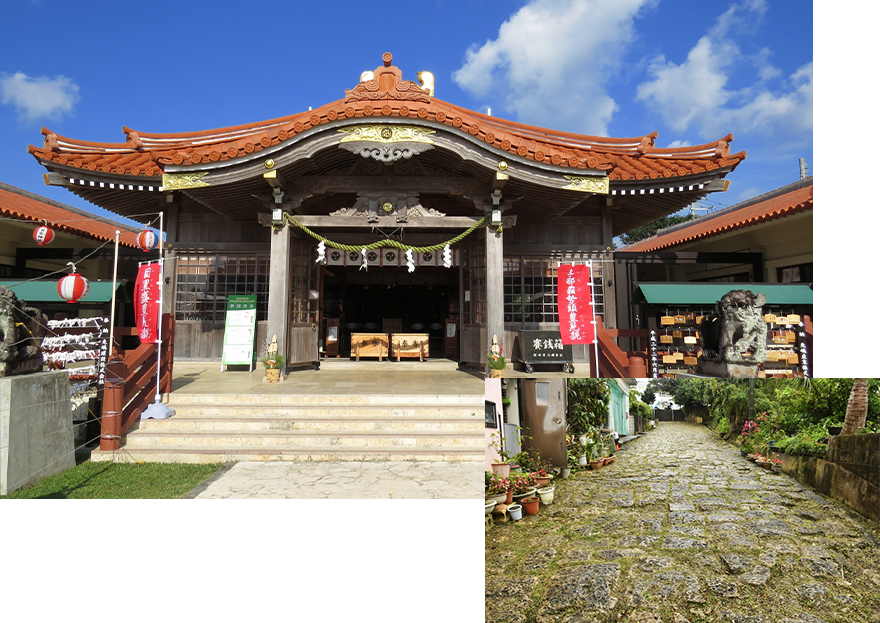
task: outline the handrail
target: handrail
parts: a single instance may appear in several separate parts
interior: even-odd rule
[[[597,315],[596,322],[598,371],[598,376],[604,378],[642,378],[647,377],[647,350],[629,351],[623,351],[612,338],[617,337],[634,337],[644,340],[646,344],[650,334],[648,330],[630,329],[605,329],[602,317]]]
[[[143,411],[152,401],[156,393],[156,387],[152,379],[157,376],[157,359],[162,359],[159,363],[159,393],[168,393],[171,389],[174,345],[175,323],[173,314],[163,314],[162,319],[162,349],[161,358],[156,357],[156,344],[142,344],[131,350],[116,350],[106,366],[102,408],[100,450],[119,450],[121,439],[138,419]],[[121,327],[114,330],[114,338],[137,335],[137,329],[129,327]]]

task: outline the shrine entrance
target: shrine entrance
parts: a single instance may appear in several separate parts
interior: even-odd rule
[[[426,339],[423,357],[458,359],[457,328],[450,331],[446,324],[458,322],[459,294],[459,268],[421,267],[412,274],[400,267],[372,267],[365,271],[353,266],[326,266],[323,275],[323,325],[320,338],[323,351],[327,357],[355,357],[357,348],[352,346],[352,336],[387,335],[390,341],[394,334],[406,336],[403,340]],[[446,338],[449,331],[456,343],[450,345]],[[418,354],[411,349],[404,356],[414,357]],[[395,354],[386,352],[383,357]]]

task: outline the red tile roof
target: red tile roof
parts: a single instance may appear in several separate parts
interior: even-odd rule
[[[714,236],[813,209],[813,192],[812,177],[806,179],[765,194],[718,212],[658,232],[655,236],[637,242],[620,250],[628,252],[649,252],[667,249],[686,243]]]
[[[32,222],[41,224],[45,220],[53,230],[99,241],[111,241],[115,239],[115,230],[120,230],[120,245],[137,248],[136,238],[138,233],[129,226],[101,219],[101,218],[9,185],[0,183],[0,217]]]
[[[42,147],[30,145],[27,150],[44,164],[53,163],[111,174],[131,176],[161,176],[167,165],[192,165],[233,160],[285,142],[310,129],[336,120],[394,118],[420,119],[445,124],[450,130],[478,138],[497,150],[538,162],[576,169],[604,170],[610,179],[623,181],[665,178],[681,178],[729,166],[734,167],[746,157],[745,151],[730,155],[731,134],[710,144],[668,149],[654,147],[657,132],[634,138],[610,138],[580,135],[540,128],[485,115],[434,98],[429,90],[403,78],[399,69],[391,65],[391,53],[383,55],[384,65],[375,70],[373,78],[359,83],[354,89],[347,90],[344,98],[310,111],[266,121],[206,131],[171,134],[146,133],[124,127],[125,143],[96,143],[67,138],[43,128],[44,142]]]

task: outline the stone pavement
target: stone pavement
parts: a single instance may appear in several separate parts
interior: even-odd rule
[[[219,499],[224,498],[247,499],[482,499],[484,484],[484,462],[414,462],[410,461],[390,462],[285,461],[281,462],[241,462],[232,464],[222,469],[186,497],[193,499]]]
[[[658,429],[625,445],[614,463],[599,470],[578,472],[568,481],[557,481],[554,503],[516,523],[497,524],[486,532],[486,622],[583,623],[626,622],[695,623],[699,622],[752,623],[880,622],[880,526],[833,501],[819,496],[785,475],[778,475],[754,465],[701,424],[663,423]]]

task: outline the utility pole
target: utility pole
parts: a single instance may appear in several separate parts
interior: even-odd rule
[[[805,162],[805,158],[799,158],[800,179],[803,180],[808,176],[808,168]]]

